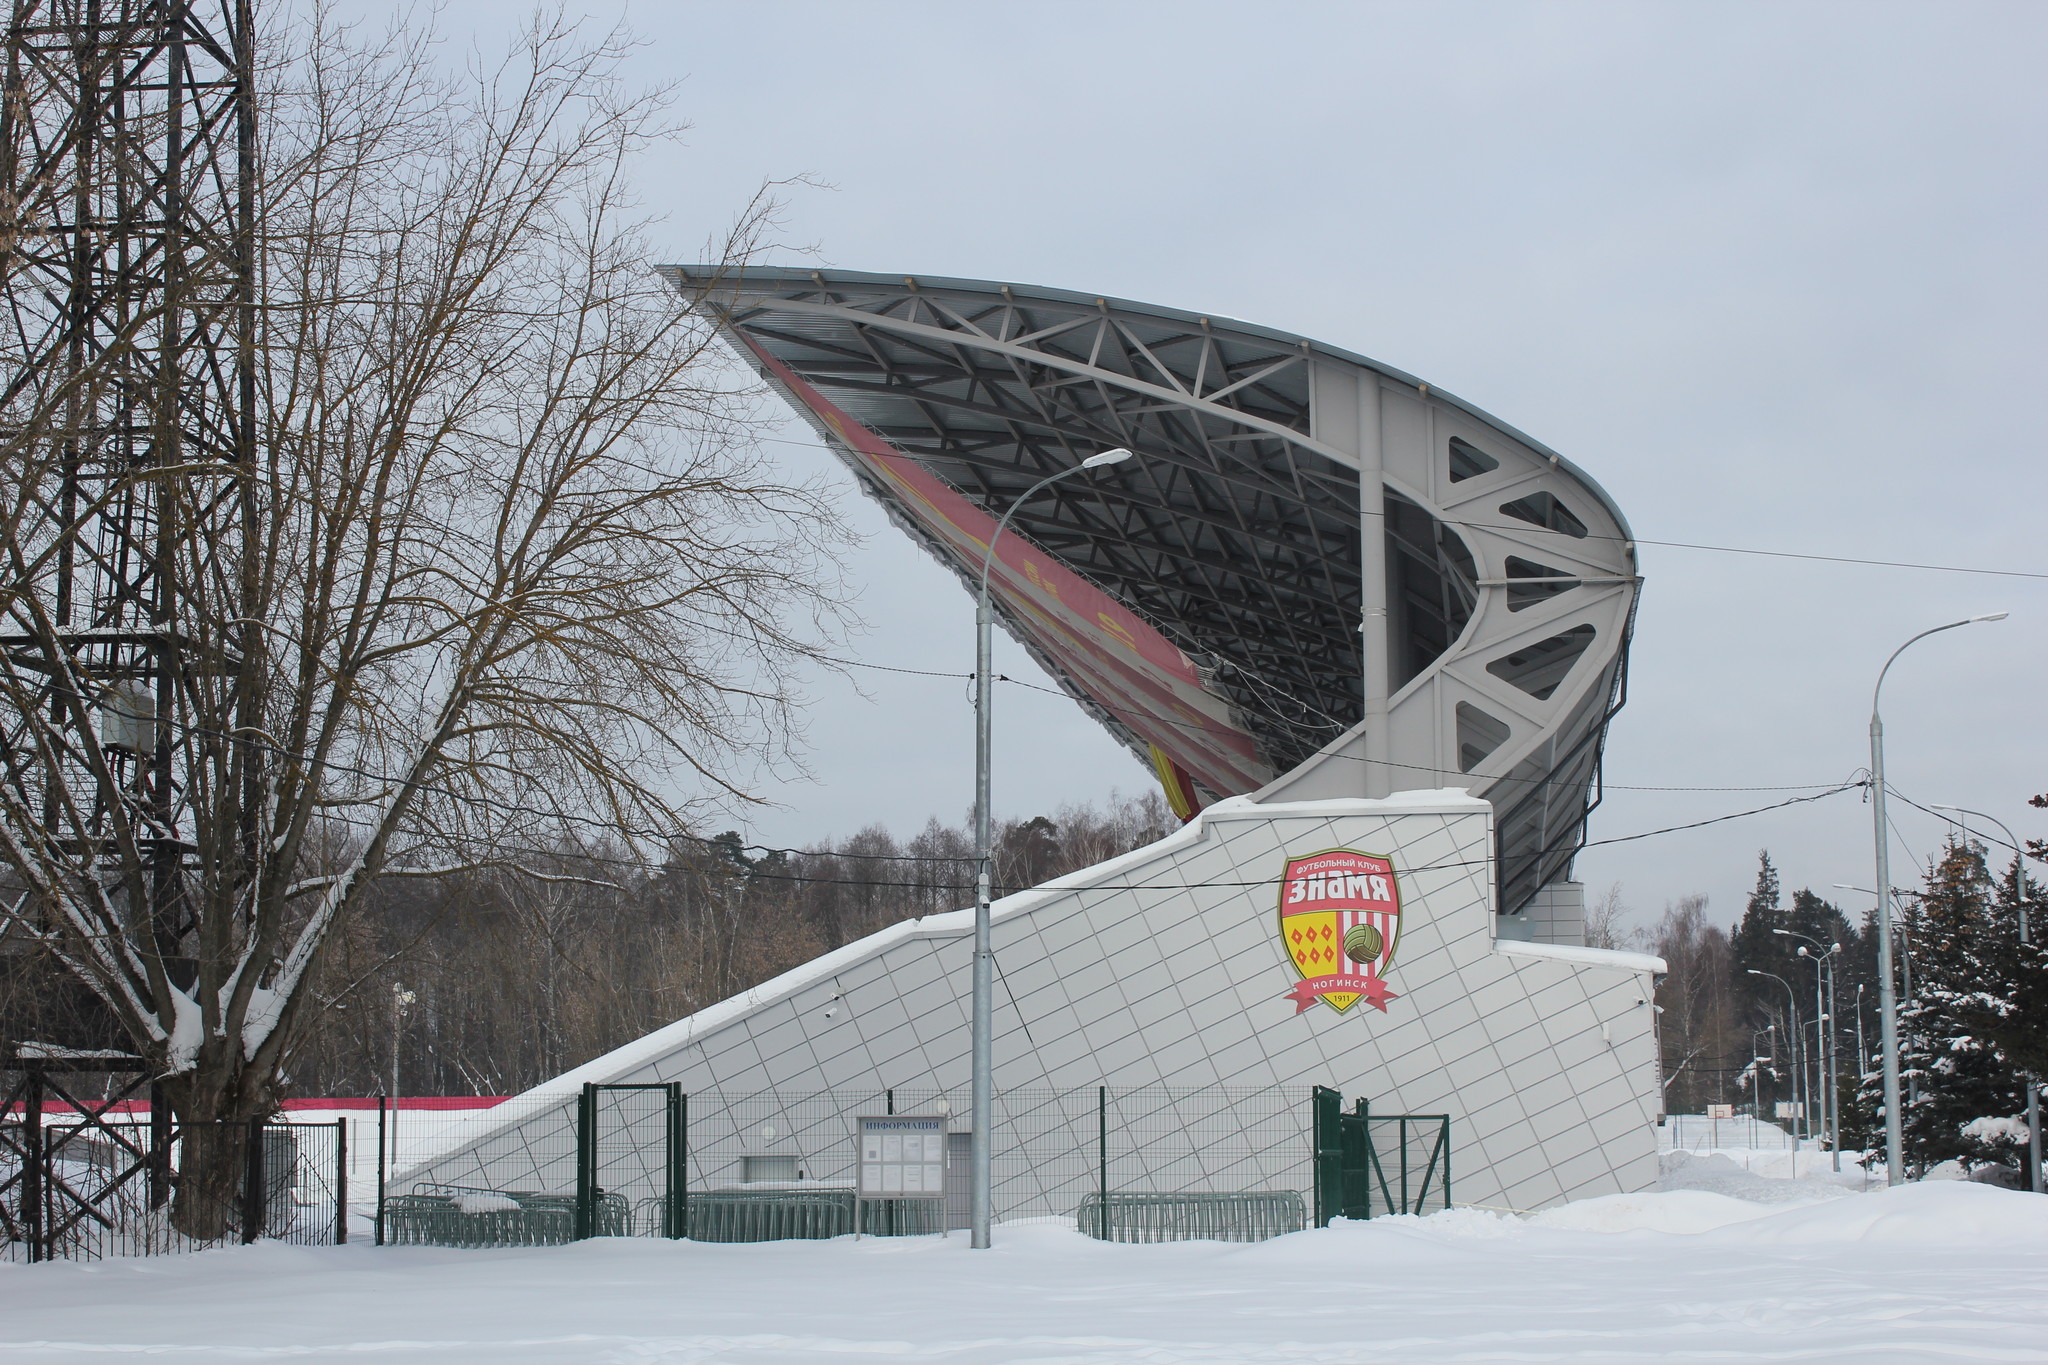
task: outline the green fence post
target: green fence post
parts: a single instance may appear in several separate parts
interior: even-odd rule
[[[1371,1218],[1371,1184],[1369,1100],[1361,1096],[1354,1103],[1352,1114],[1341,1117],[1343,1140],[1343,1180],[1342,1215],[1348,1219]]]
[[[1401,1213],[1406,1214],[1418,1211],[1411,1205],[1415,1202],[1411,1184],[1409,1156],[1408,1117],[1404,1115],[1400,1119],[1401,1171]]]
[[[672,1240],[686,1236],[687,1196],[687,1150],[685,1138],[684,1107],[686,1101],[679,1083],[669,1083],[667,1087],[667,1188],[664,1202],[665,1216],[664,1235]]]
[[[592,1083],[584,1083],[578,1101],[576,1180],[574,1219],[572,1234],[575,1240],[588,1239],[592,1234],[594,1225],[596,1086]]]
[[[1105,1241],[1109,1239],[1108,1183],[1107,1112],[1107,1086],[1098,1086],[1098,1238]]]
[[[1342,1185],[1341,1093],[1324,1086],[1314,1086],[1311,1099],[1312,1147],[1315,1227],[1326,1227],[1336,1212]]]
[[[1444,1208],[1447,1212],[1451,1207],[1451,1118],[1447,1115],[1443,1118],[1440,1141],[1442,1152],[1442,1168],[1441,1181],[1444,1199]]]
[[[386,1242],[385,1208],[387,1193],[387,1145],[386,1096],[379,1094],[378,1100],[377,1209],[374,1228],[374,1244],[381,1246]]]

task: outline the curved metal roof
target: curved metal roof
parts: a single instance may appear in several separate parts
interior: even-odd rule
[[[1390,697],[1405,729],[1348,755],[1428,787],[1465,774],[1502,809],[1503,902],[1515,905],[1570,864],[1596,777],[1601,736],[1617,699],[1633,592],[1633,570],[1626,523],[1600,488],[1547,447],[1415,378],[1347,351],[1246,322],[1068,291],[991,282],[830,270],[662,267],[812,424],[902,528],[972,584],[997,516],[1012,513],[990,577],[1001,619],[1077,700],[1176,788],[1237,796],[1314,767],[1370,718],[1375,685],[1382,728]],[[1365,460],[1356,411],[1364,374],[1389,427],[1424,427]],[[1017,503],[1041,479],[1110,446],[1129,446],[1142,458],[1074,475]],[[1384,641],[1376,665],[1362,640]]]

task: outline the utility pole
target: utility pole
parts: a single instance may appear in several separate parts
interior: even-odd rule
[[[1998,612],[1971,617],[1919,632],[1893,651],[1881,669],[1874,687],[1869,728],[1870,754],[1870,781],[1875,859],[1875,894],[1878,899],[1880,1016],[1884,1069],[1885,1129],[1888,1185],[1897,1186],[1904,1181],[1899,1045],[1896,1002],[1892,971],[1891,918],[1891,885],[1889,877],[1889,829],[1886,816],[1883,731],[1880,706],[1882,686],[1890,667],[1907,648],[1928,636],[1970,624],[2003,620],[2008,613]]]

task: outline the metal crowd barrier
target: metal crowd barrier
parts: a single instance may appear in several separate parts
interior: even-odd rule
[[[1116,1193],[1087,1195],[1075,1214],[1079,1231],[1098,1240],[1129,1243],[1153,1243],[1188,1240],[1257,1241],[1303,1230],[1307,1225],[1307,1208],[1302,1195],[1293,1191],[1253,1191],[1245,1192]]]
[[[423,1186],[410,1195],[387,1196],[383,1208],[386,1243],[470,1248],[561,1245],[575,1240],[576,1202],[575,1196],[521,1191],[495,1191],[453,1186]],[[596,1236],[630,1236],[633,1221],[625,1199],[607,1194],[599,1199],[595,1210]],[[472,1204],[479,1198],[509,1200],[518,1207],[464,1212],[465,1196]]]

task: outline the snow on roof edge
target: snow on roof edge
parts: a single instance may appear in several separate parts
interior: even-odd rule
[[[1668,972],[1668,966],[1662,957],[1649,954],[1572,945],[1551,944],[1512,940],[1496,940],[1495,951],[1505,955],[1561,961],[1578,965],[1616,968],[1633,972],[1663,974]]]

